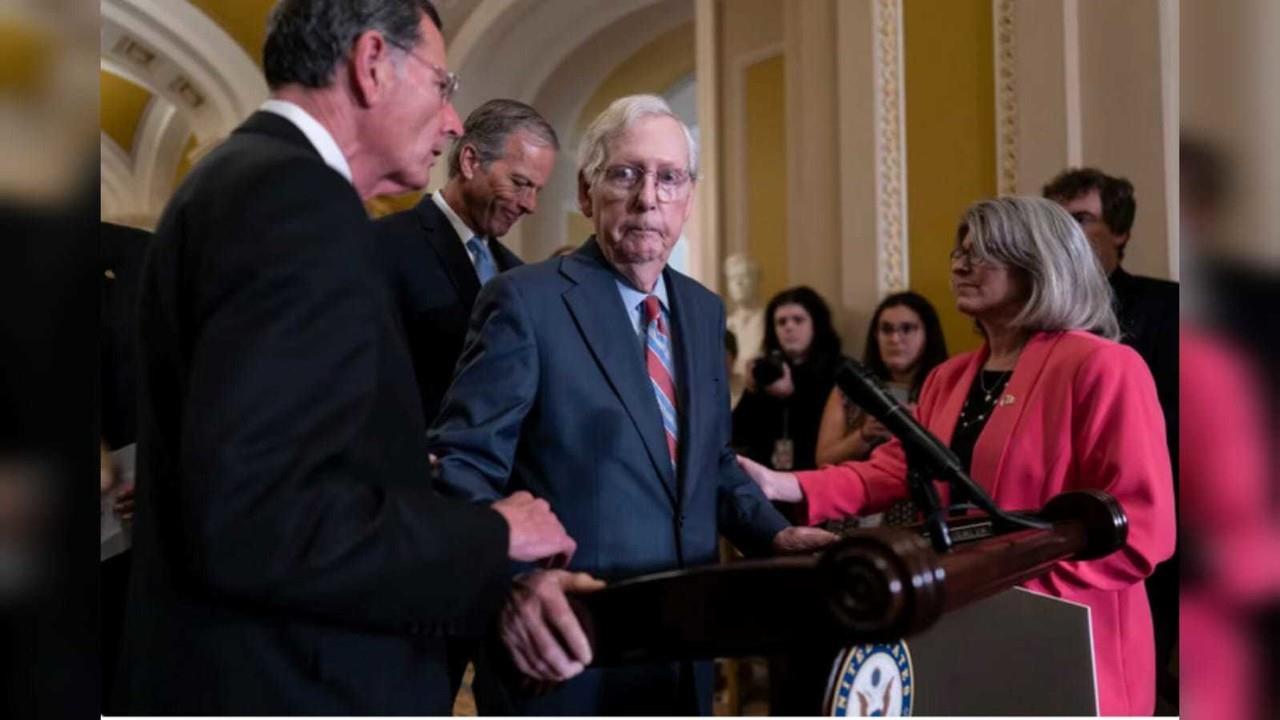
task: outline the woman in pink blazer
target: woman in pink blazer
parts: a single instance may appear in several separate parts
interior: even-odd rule
[[[932,371],[922,389],[917,415],[928,429],[949,444],[999,506],[1009,509],[1038,509],[1059,492],[1085,488],[1104,489],[1121,503],[1130,521],[1127,546],[1100,560],[1059,563],[1051,572],[1024,583],[1026,588],[1090,606],[1100,711],[1109,715],[1150,715],[1154,709],[1154,647],[1152,621],[1142,580],[1173,551],[1175,532],[1171,472],[1162,415],[1150,373],[1138,353],[1114,341],[1118,332],[1107,282],[1080,227],[1058,204],[1038,198],[1011,197],[979,202],[965,212],[952,256],[952,286],[958,309],[974,318],[986,341],[982,349],[952,358]],[[907,496],[905,455],[899,442],[891,441],[864,460],[801,473],[777,473],[744,459],[739,461],[772,500],[806,503],[808,523],[880,511]]]

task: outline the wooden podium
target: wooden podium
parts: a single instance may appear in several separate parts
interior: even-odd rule
[[[1128,521],[1115,499],[1098,491],[1077,491],[1055,497],[1037,514],[1045,529],[1015,528],[968,517],[951,531],[957,542],[949,552],[937,553],[917,529],[856,530],[817,555],[757,560],[651,575],[616,583],[598,592],[571,597],[571,603],[591,642],[596,665],[802,652],[825,653],[835,662],[827,682],[826,711],[842,715],[898,709],[919,714],[993,714],[1074,715],[1097,712],[1088,608],[1015,588],[1017,584],[1047,571],[1060,560],[1101,558],[1124,545]],[[823,709],[824,698],[815,697],[813,713]],[[898,697],[887,682],[896,677]]]

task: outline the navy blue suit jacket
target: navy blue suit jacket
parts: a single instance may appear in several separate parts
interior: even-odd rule
[[[579,546],[570,567],[607,580],[717,562],[720,532],[748,554],[766,553],[774,536],[788,524],[737,465],[730,444],[730,405],[723,351],[724,309],[719,297],[670,267],[664,273],[671,311],[680,422],[678,472],[671,465],[654,394],[644,365],[643,350],[615,285],[619,276],[607,263],[593,238],[572,255],[514,269],[491,280],[480,293],[454,380],[428,441],[441,460],[442,488],[476,502],[488,502],[522,489],[546,499]],[[546,697],[511,708],[514,712],[588,714],[708,711],[710,699],[709,665],[699,671],[698,708],[680,704],[675,692],[676,666],[591,670]]]

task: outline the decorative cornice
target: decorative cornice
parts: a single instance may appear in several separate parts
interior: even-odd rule
[[[902,0],[874,0],[873,14],[876,193],[876,217],[880,291],[884,293],[905,289],[909,284],[906,200],[906,153],[905,148],[902,37]]]
[[[1018,104],[1016,74],[1016,13],[1015,0],[993,0],[994,73],[995,77],[997,176],[997,190],[999,195],[1016,194],[1018,185]]]

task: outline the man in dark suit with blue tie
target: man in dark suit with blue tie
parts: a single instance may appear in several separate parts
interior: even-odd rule
[[[532,697],[496,677],[494,652],[478,663],[476,693],[481,712],[550,715],[709,713],[713,671],[710,662],[676,662],[589,669],[590,649],[566,602],[565,592],[590,591],[604,580],[715,563],[720,532],[749,554],[825,542],[830,536],[818,530],[791,528],[740,469],[728,445],[730,414],[723,353],[724,309],[716,295],[665,264],[691,211],[698,150],[690,132],[658,96],[631,96],[615,101],[586,131],[579,156],[579,195],[582,212],[595,223],[596,234],[572,255],[518,268],[495,278],[481,291],[457,373],[428,440],[439,458],[443,488],[476,502],[490,502],[516,489],[547,499],[578,544],[568,570],[536,570],[518,576],[499,630],[515,666],[527,676],[562,683],[548,694]]]
[[[449,157],[449,180],[442,189],[422,199],[416,207],[379,220],[377,246],[405,332],[419,388],[424,416],[429,424],[436,415],[462,349],[470,314],[481,286],[495,275],[523,263],[500,241],[521,218],[536,211],[538,196],[553,168],[559,146],[555,130],[532,107],[514,100],[496,99],[484,103],[469,115]]]

